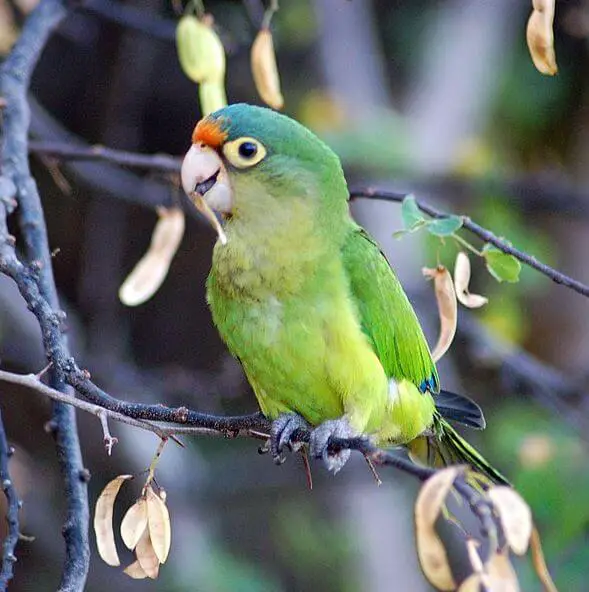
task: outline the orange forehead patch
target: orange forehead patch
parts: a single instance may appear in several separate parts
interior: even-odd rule
[[[220,120],[213,120],[208,118],[204,118],[197,123],[192,136],[192,141],[194,144],[203,143],[215,149],[219,148],[226,140],[228,134],[222,129]]]

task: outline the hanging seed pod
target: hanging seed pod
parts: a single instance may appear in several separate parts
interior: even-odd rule
[[[455,480],[461,472],[461,467],[449,467],[438,472],[428,479],[421,488],[416,501],[414,511],[417,551],[420,565],[428,581],[439,590],[446,591],[456,590],[456,585],[448,559],[445,547],[435,528],[435,524],[442,511],[446,498],[449,494]]]
[[[282,108],[284,104],[284,100],[280,88],[280,80],[276,60],[272,35],[268,28],[262,28],[258,33],[252,46],[251,53],[251,63],[252,73],[256,88],[263,101],[271,107],[278,110]]]
[[[161,209],[158,213],[159,218],[154,230],[149,249],[123,283],[119,291],[119,297],[122,303],[128,306],[137,306],[145,302],[154,295],[163,282],[168,272],[172,259],[176,253],[184,233],[185,221],[184,213],[178,208],[172,208],[168,210]]]
[[[557,72],[557,67],[554,48],[553,24],[555,8],[555,0],[532,0],[533,10],[527,25],[526,36],[528,46],[534,64],[541,73],[547,75],[555,75]]]
[[[179,61],[182,69],[188,78],[197,83],[201,83],[205,80],[215,80],[220,81],[224,79],[226,63],[224,48],[218,36],[212,27],[212,17],[206,17],[201,20],[192,15],[185,15],[179,19],[176,31],[176,43]]]
[[[488,490],[488,496],[492,503],[500,519],[504,534],[507,542],[512,551],[518,555],[523,555],[526,553],[532,533],[533,526],[531,510],[527,504],[517,492],[510,487],[502,486],[494,486]]]
[[[120,475],[108,483],[101,493],[96,504],[94,520],[94,527],[97,545],[100,557],[109,565],[116,566],[121,565],[116,548],[112,523],[115,500],[123,483],[127,480],[131,479],[133,475]]]
[[[440,321],[440,330],[438,340],[432,351],[432,358],[436,362],[444,355],[451,345],[455,335],[457,326],[457,302],[456,295],[452,278],[448,270],[443,266],[439,265],[438,267],[432,269],[423,267],[422,272],[426,278],[434,280],[434,285]]]
[[[457,300],[468,308],[478,308],[486,304],[489,300],[485,297],[477,294],[470,293],[469,286],[471,271],[470,261],[467,254],[462,251],[457,254],[454,270],[454,282]]]

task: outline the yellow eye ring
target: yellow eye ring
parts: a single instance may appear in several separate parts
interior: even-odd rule
[[[250,137],[242,137],[223,145],[223,152],[230,164],[237,168],[243,169],[251,167],[257,164],[265,158],[266,154],[266,148],[257,140]]]

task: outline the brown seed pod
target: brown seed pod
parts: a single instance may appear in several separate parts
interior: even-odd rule
[[[263,101],[271,107],[278,110],[283,108],[284,100],[280,88],[280,82],[273,42],[272,34],[268,28],[262,28],[258,33],[252,46],[251,53],[251,63],[252,73],[256,88]]]
[[[557,67],[554,48],[553,24],[555,8],[555,0],[533,0],[533,11],[527,24],[526,37],[530,53],[535,66],[542,74],[551,75],[555,75],[558,69]]]
[[[138,306],[152,297],[162,284],[168,272],[172,260],[178,248],[184,234],[185,220],[184,213],[178,208],[158,210],[159,219],[154,229],[149,249],[123,283],[119,291],[119,297],[122,303],[128,306]]]
[[[446,550],[442,541],[435,530],[435,523],[441,512],[446,498],[449,493],[456,478],[462,472],[460,467],[450,467],[439,471],[431,477],[423,484],[416,501],[414,514],[415,520],[417,549],[420,565],[428,581],[439,590],[450,591],[456,589],[456,584],[448,560]]]
[[[422,272],[425,277],[429,279],[434,279],[434,284],[440,320],[440,331],[437,343],[432,351],[432,357],[434,361],[438,361],[446,352],[449,348],[455,336],[457,325],[457,303],[453,280],[448,270],[444,266],[440,265],[433,269],[423,267]]]
[[[465,306],[469,308],[478,308],[486,304],[488,300],[486,297],[476,294],[469,293],[469,285],[471,273],[470,261],[467,254],[462,251],[457,254],[454,270],[454,281],[457,299]]]
[[[116,566],[121,565],[116,548],[112,523],[114,504],[120,488],[125,481],[131,479],[133,475],[120,475],[107,484],[101,493],[96,503],[94,521],[94,527],[97,545],[100,557],[109,565]]]

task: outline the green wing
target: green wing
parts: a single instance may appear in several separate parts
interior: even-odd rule
[[[359,226],[355,226],[350,232],[342,249],[344,265],[349,278],[352,295],[359,311],[363,330],[371,342],[388,376],[398,380],[405,378],[410,380],[423,391],[428,390],[433,393],[439,392],[439,381],[437,372],[424,335],[416,315],[399,281],[377,243]]]

